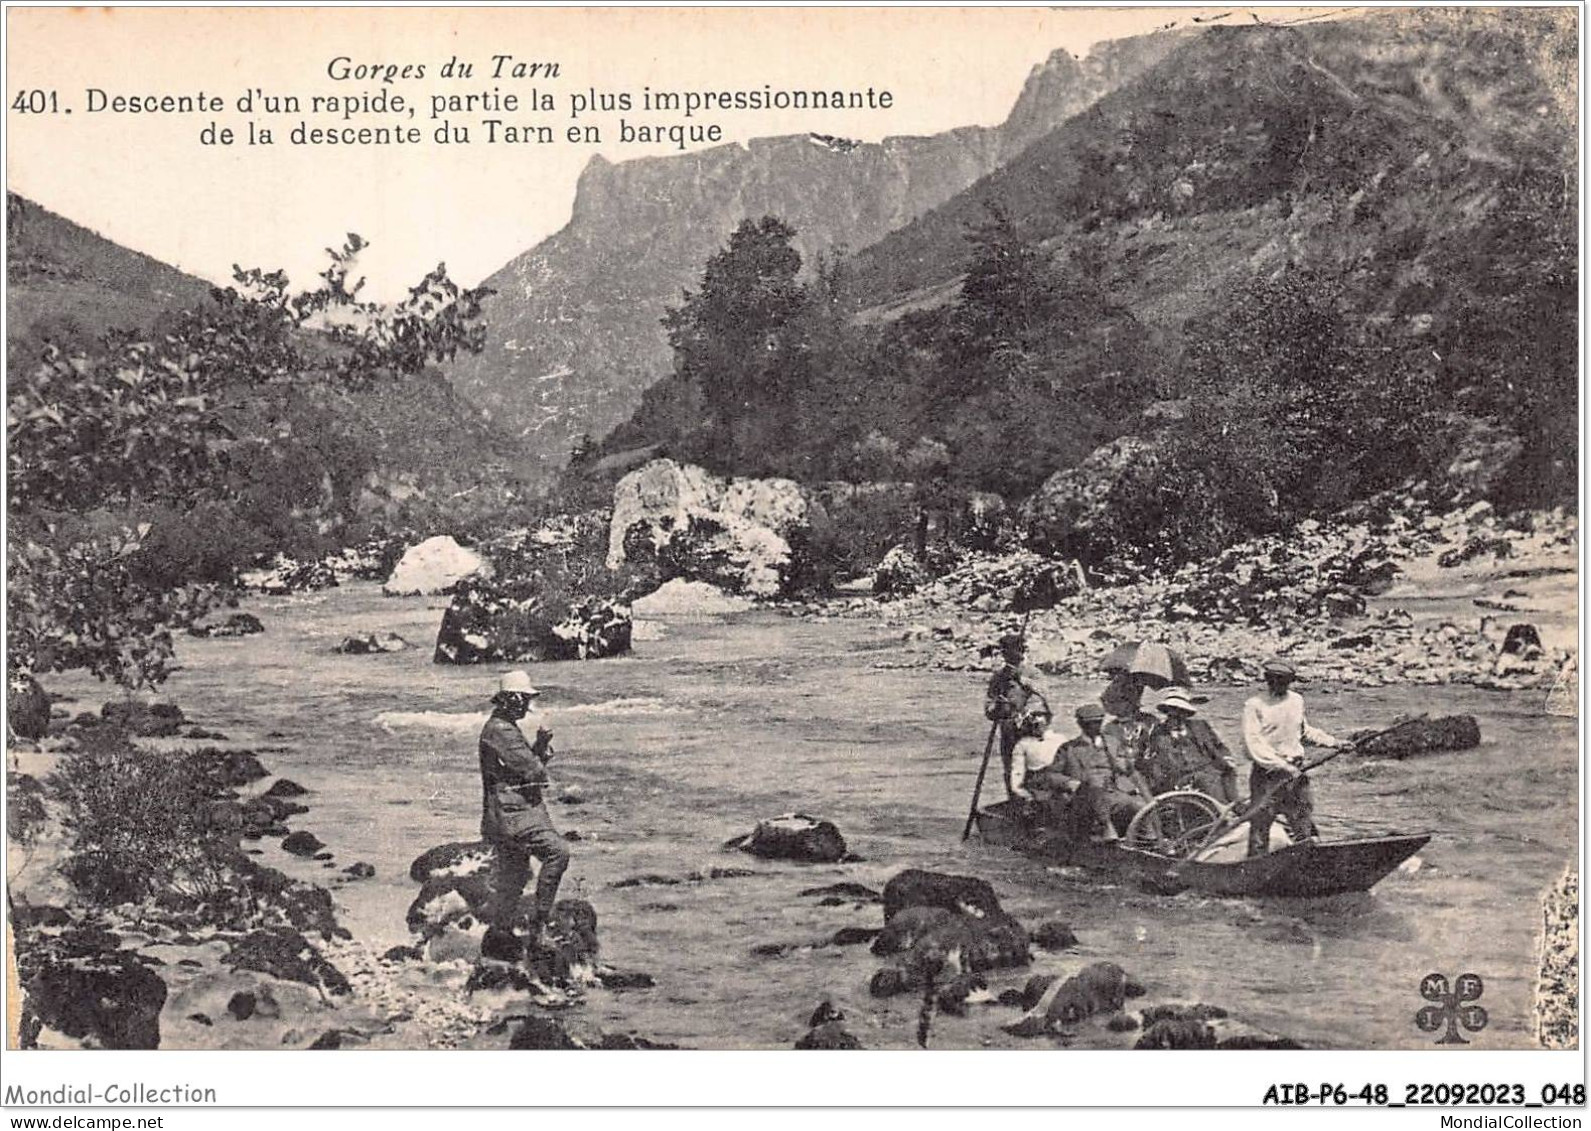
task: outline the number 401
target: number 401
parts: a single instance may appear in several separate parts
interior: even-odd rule
[[[12,110],[24,113],[55,113],[59,111],[57,91],[23,90],[18,93],[11,106]]]

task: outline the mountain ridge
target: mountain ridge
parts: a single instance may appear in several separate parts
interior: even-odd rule
[[[223,413],[239,436],[261,440],[268,446],[292,445],[305,435],[317,436],[328,460],[368,459],[373,461],[354,497],[339,502],[393,512],[428,485],[442,492],[474,488],[484,463],[507,480],[518,478],[519,445],[496,429],[434,366],[413,375],[386,379],[366,389],[321,388],[300,390],[291,385],[226,389]],[[7,357],[13,373],[35,363],[48,344],[72,352],[98,353],[106,335],[126,334],[135,339],[159,330],[162,320],[185,310],[202,310],[211,304],[216,287],[146,254],[129,249],[16,193],[8,193]]]
[[[535,455],[549,472],[564,463],[572,439],[583,433],[603,434],[633,411],[643,390],[668,374],[672,363],[660,318],[694,284],[704,261],[745,217],[778,214],[798,230],[797,246],[810,266],[818,254],[867,245],[1014,156],[1053,126],[1193,37],[1191,29],[1103,42],[1081,60],[1060,49],[1033,68],[1009,116],[999,126],[967,126],[929,136],[892,136],[881,142],[856,144],[809,134],[762,138],[674,156],[637,158],[617,164],[595,157],[581,174],[569,224],[486,279],[499,293],[487,303],[490,339],[483,355],[458,361],[448,372],[470,398],[536,447]]]

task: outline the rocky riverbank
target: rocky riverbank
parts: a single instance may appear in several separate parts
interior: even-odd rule
[[[1266,656],[1286,656],[1311,678],[1354,686],[1463,683],[1485,688],[1550,690],[1577,677],[1575,649],[1578,534],[1576,517],[1560,510],[1501,518],[1485,502],[1436,514],[1419,491],[1378,497],[1329,523],[1305,522],[1282,534],[1245,542],[1212,560],[1191,565],[1167,576],[1089,585],[1075,565],[1025,553],[975,557],[898,599],[852,596],[837,601],[790,604],[792,616],[876,616],[901,627],[901,651],[878,666],[925,666],[953,670],[986,669],[1001,633],[1025,629],[1033,663],[1052,675],[1096,677],[1099,658],[1124,641],[1154,638],[1185,654],[1195,681],[1205,684],[1252,682]],[[1563,687],[1552,700],[1572,711],[1573,696]],[[889,571],[889,586],[900,588],[899,562]]]
[[[577,920],[584,952],[526,976],[482,980],[475,905],[450,906],[416,922],[434,954],[397,947],[378,955],[340,922],[337,892],[377,874],[368,862],[345,863],[312,829],[315,793],[267,768],[278,748],[245,748],[190,722],[175,705],[112,701],[98,714],[56,707],[49,734],[34,742],[15,740],[7,755],[10,920],[23,999],[16,1044],[22,1048],[213,1049],[501,1046],[507,995],[564,1006],[557,990],[576,988],[595,957],[595,913],[583,918],[564,909],[555,931]],[[312,883],[263,862],[271,844],[307,865],[319,864],[327,879]],[[601,1047],[649,1047],[644,1038],[617,1034]],[[451,933],[473,944],[452,954],[434,938]],[[625,977],[599,966],[597,976]]]

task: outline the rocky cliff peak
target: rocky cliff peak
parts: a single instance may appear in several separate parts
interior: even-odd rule
[[[462,391],[531,444],[533,457],[550,471],[565,462],[574,436],[602,434],[632,413],[643,390],[669,372],[672,359],[659,320],[743,218],[775,214],[798,230],[797,246],[809,263],[820,252],[865,247],[948,200],[1183,42],[1183,34],[1146,36],[1099,46],[1082,60],[1061,49],[1034,68],[1009,118],[999,127],[970,126],[927,137],[892,137],[874,144],[810,134],[771,137],[672,156],[644,157],[617,163],[594,157],[579,179],[570,222],[564,229],[508,263],[486,282],[500,293],[488,305],[491,340],[482,356],[462,358],[449,373]]]

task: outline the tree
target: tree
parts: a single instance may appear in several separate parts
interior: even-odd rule
[[[171,630],[193,623],[225,595],[226,586],[192,577],[171,577],[147,546],[151,515],[218,505],[233,511],[244,505],[265,506],[290,519],[295,499],[259,496],[250,482],[251,459],[293,443],[288,435],[236,435],[237,407],[258,396],[262,387],[358,387],[388,376],[415,374],[428,363],[482,347],[484,330],[476,324],[485,290],[458,289],[441,265],[392,307],[363,302],[346,280],[364,241],[351,234],[314,290],[290,294],[284,273],[235,269],[236,286],[214,292],[212,303],[174,315],[150,335],[108,334],[93,353],[50,349],[39,363],[11,379],[8,389],[8,667],[30,673],[81,668],[130,688],[158,685],[169,674],[173,653]]]
[[[791,245],[796,232],[777,218],[766,216],[758,221],[742,220],[725,247],[707,261],[699,291],[686,293],[681,307],[668,309],[663,321],[675,354],[675,372],[700,388],[712,428],[723,434],[731,458],[754,457],[767,449],[758,440],[775,433],[789,417],[789,398],[799,385],[802,368],[797,321],[809,302],[806,289],[797,279],[803,260]]]
[[[1189,329],[1177,392],[1190,400],[1187,418],[1169,434],[1162,457],[1114,485],[1108,504],[1114,549],[1155,563],[1172,565],[1212,554],[1250,535],[1270,531],[1303,517],[1323,515],[1418,470],[1429,407],[1430,374],[1418,354],[1348,316],[1338,282],[1315,272],[1292,268],[1275,279],[1255,279],[1235,288],[1216,314]]]

